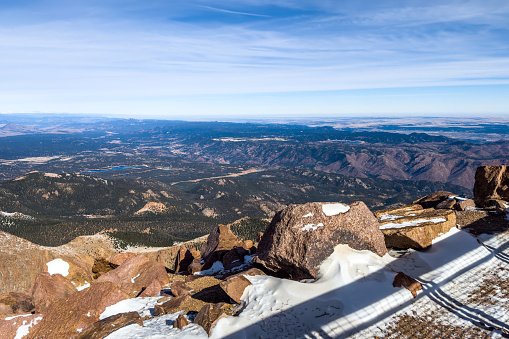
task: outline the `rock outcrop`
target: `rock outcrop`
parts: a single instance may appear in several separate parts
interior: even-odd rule
[[[273,272],[278,276],[299,280],[309,278],[316,278],[318,273],[320,264],[333,252],[336,245],[345,244],[356,250],[369,250],[381,256],[387,253],[383,235],[380,231],[378,223],[373,214],[363,202],[355,202],[350,205],[338,203],[311,203],[300,205],[291,205],[276,214],[267,228],[257,248],[257,257],[253,257],[253,262]]]
[[[380,224],[380,228],[384,235],[386,246],[403,249],[413,248],[414,249],[422,249],[432,245],[432,240],[447,232],[452,228],[456,226],[456,215],[454,211],[445,209],[431,209],[403,210],[399,209],[391,210],[385,210],[383,214],[378,213],[378,220]]]
[[[474,199],[476,204],[481,207],[487,207],[490,200],[500,200],[509,201],[509,166],[497,165],[499,166],[481,166],[477,168],[475,176],[474,193]]]
[[[417,204],[422,206],[424,209],[433,208],[434,208],[439,204],[445,200],[449,198],[454,196],[454,194],[450,192],[442,191],[438,191],[417,200],[413,202],[413,204]]]
[[[76,292],[77,290],[71,282],[60,274],[51,275],[47,272],[43,272],[38,275],[32,289],[32,296],[36,309],[36,313],[44,313],[51,304],[59,300],[67,297]]]

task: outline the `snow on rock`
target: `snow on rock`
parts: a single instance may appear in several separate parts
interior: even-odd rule
[[[384,224],[380,226],[380,229],[386,229],[401,228],[406,227],[417,226],[423,223],[430,222],[435,223],[446,222],[446,218],[433,218],[431,219],[421,219],[403,222],[404,223],[390,223]]]
[[[85,289],[90,287],[90,283],[88,282],[83,283],[85,284],[76,287],[77,290],[80,291],[84,290]]]
[[[302,217],[304,218],[313,217],[314,215],[314,214],[310,212],[310,213],[307,214]]]
[[[350,210],[350,206],[344,204],[338,203],[334,203],[332,204],[323,204],[322,209],[323,213],[327,216],[332,216],[347,212]]]
[[[209,269],[193,273],[195,274],[193,275],[214,275],[220,272],[222,272],[224,271],[224,267],[222,262],[221,261],[217,261],[213,263],[213,265]]]
[[[23,325],[22,325],[18,328],[16,332],[16,337],[15,335],[14,339],[20,339],[24,337],[29,334],[29,331],[32,326],[37,325],[37,324],[41,319],[42,321],[42,316],[32,319],[28,325],[26,320],[23,321]]]
[[[121,301],[117,303],[106,308],[104,312],[101,314],[99,319],[101,320],[114,315],[122,313],[132,312],[134,311],[139,313],[141,317],[152,316],[154,313],[154,308],[157,303],[157,301],[161,297],[148,297],[144,298],[136,297],[138,298],[126,299]]]
[[[322,223],[315,224],[308,224],[301,228],[301,231],[306,231],[315,230],[319,227],[323,227],[324,225],[323,223]]]
[[[59,258],[58,258],[51,261],[46,264],[48,268],[47,272],[51,275],[58,274],[60,274],[65,277],[69,274],[69,270],[70,266],[67,262]]]

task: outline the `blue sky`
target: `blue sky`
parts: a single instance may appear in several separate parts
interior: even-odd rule
[[[1,0],[0,5],[0,112],[48,112],[91,113],[173,117],[200,116],[298,116],[405,115],[509,115],[509,0],[458,1],[352,0],[341,1],[241,0],[233,1],[92,0],[86,1],[52,0]]]

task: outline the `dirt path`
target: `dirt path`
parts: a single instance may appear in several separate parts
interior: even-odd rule
[[[251,169],[236,173],[231,173],[227,175],[221,176],[203,178],[174,182],[170,184],[173,185],[180,183],[189,182],[198,182],[204,180],[222,179],[223,178],[237,177],[253,173],[265,171],[265,169]]]

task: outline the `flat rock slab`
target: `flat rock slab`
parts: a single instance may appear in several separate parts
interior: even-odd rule
[[[421,249],[426,248],[432,245],[432,240],[447,232],[452,228],[456,226],[456,215],[454,211],[442,209],[436,210],[431,208],[429,209],[409,211],[386,210],[384,214],[379,215],[378,220],[380,224],[380,229],[384,235],[386,247],[405,249],[411,248],[416,249]]]
[[[296,280],[316,278],[319,271],[319,266],[333,251],[338,244],[346,244],[357,250],[369,250],[380,256],[387,254],[383,235],[379,229],[379,225],[373,214],[363,202],[355,202],[350,205],[339,203],[309,203],[301,205],[291,205],[276,214],[264,234],[257,249],[257,256],[253,258],[253,262],[272,272],[277,276]]]

